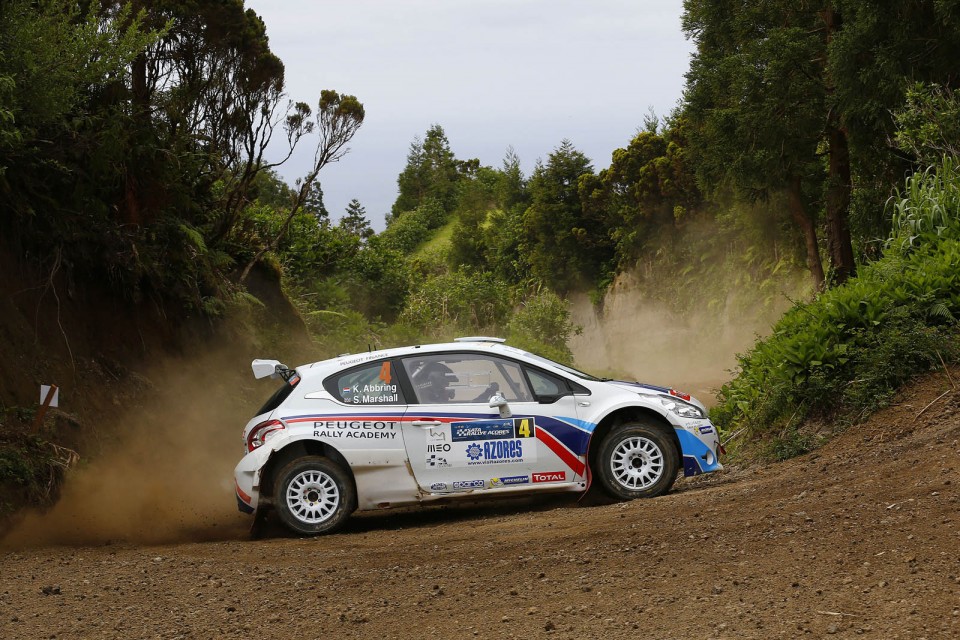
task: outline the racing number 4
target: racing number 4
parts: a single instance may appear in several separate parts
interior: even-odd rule
[[[380,380],[384,382],[384,384],[389,385],[391,381],[391,376],[390,361],[387,361],[382,364],[378,378]]]
[[[532,436],[531,423],[531,419],[526,418],[516,420],[516,437],[521,438],[527,438]]]

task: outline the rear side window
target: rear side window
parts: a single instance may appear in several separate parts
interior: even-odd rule
[[[290,382],[285,382],[281,387],[276,390],[266,402],[257,412],[255,416],[271,412],[277,408],[291,394],[293,390],[300,382],[300,375],[291,378]]]
[[[328,378],[324,384],[325,388],[336,398],[347,404],[370,405],[394,405],[406,403],[402,390],[394,374],[392,361],[388,360],[362,366]]]

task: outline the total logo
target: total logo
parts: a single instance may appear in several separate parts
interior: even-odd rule
[[[481,489],[485,487],[485,483],[484,480],[470,480],[466,481],[453,481],[453,489]]]
[[[531,478],[533,483],[565,482],[565,472],[560,471],[556,472],[532,473]]]

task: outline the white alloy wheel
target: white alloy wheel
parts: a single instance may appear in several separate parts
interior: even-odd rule
[[[307,470],[301,472],[293,477],[287,486],[285,498],[287,507],[293,516],[308,525],[317,525],[328,519],[335,513],[340,501],[341,496],[336,484],[332,478],[324,472],[316,470]]]
[[[659,496],[669,491],[677,476],[680,458],[677,445],[670,434],[669,425],[662,425],[646,417],[635,421],[621,424],[614,427],[603,437],[596,455],[591,458],[599,482],[604,491],[613,497],[623,499],[633,499]]]
[[[356,506],[355,490],[352,479],[342,466],[323,456],[305,456],[293,460],[275,473],[274,503],[278,516],[289,529],[299,534],[312,535],[331,532],[341,527]]]
[[[634,436],[620,441],[614,449],[610,461],[611,470],[615,480],[629,490],[645,490],[654,485],[660,478],[664,471],[664,454],[656,443],[644,437]]]

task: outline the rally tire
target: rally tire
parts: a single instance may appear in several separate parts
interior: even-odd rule
[[[612,497],[627,500],[654,497],[667,493],[673,485],[679,470],[679,454],[673,440],[664,427],[643,420],[616,425],[603,439],[596,460],[596,474],[602,489]]]
[[[340,528],[349,517],[356,503],[354,486],[346,471],[339,465],[326,457],[316,456],[305,456],[293,460],[277,472],[274,485],[274,506],[282,523],[297,534],[315,535],[333,532]]]

